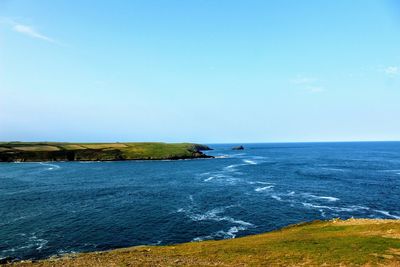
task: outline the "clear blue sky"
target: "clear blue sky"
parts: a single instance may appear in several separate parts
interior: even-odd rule
[[[166,0],[117,1],[27,0],[0,0],[0,140],[103,141],[188,141],[208,143],[227,142],[331,141],[338,140],[400,140],[400,1],[370,0],[300,1]]]

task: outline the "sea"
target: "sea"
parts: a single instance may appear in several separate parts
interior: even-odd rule
[[[96,251],[139,245],[163,245],[235,238],[266,232],[297,223],[336,218],[373,218],[400,219],[400,142],[344,142],[340,143],[283,143],[243,144],[245,150],[232,150],[233,147],[241,144],[209,144],[214,150],[204,152],[215,157],[211,159],[160,161],[72,162],[0,163],[0,258],[19,260],[44,258],[69,253]]]

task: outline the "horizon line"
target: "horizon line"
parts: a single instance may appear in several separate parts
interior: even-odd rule
[[[333,140],[311,141],[257,141],[251,142],[247,141],[241,142],[237,141],[233,142],[208,142],[186,141],[181,141],[177,142],[173,141],[107,141],[49,141],[42,140],[38,141],[30,141],[12,140],[8,141],[0,140],[0,143],[42,143],[188,143],[207,144],[211,145],[226,144],[275,144],[298,143],[365,143],[382,142],[380,143],[387,142],[400,142],[400,140]]]

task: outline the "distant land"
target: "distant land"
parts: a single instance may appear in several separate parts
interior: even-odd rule
[[[54,257],[44,260],[15,262],[12,266],[119,266],[400,266],[400,220],[364,219],[355,219],[343,220],[335,219],[330,221],[318,221],[290,226],[273,232],[228,240],[193,242],[176,245],[162,246],[140,246],[100,252],[69,254],[59,257]]]
[[[207,158],[211,157],[201,152],[204,150],[210,150],[209,146],[199,144],[187,143],[138,142],[116,143],[79,143],[57,142],[0,142],[0,162],[29,162],[52,161],[106,161],[129,160],[169,160],[184,159]]]

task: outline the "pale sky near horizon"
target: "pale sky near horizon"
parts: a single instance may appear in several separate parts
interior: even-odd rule
[[[224,142],[260,142],[400,140],[400,2],[395,0],[275,1],[194,0],[190,1],[168,0],[106,1],[50,0],[0,0],[0,140],[93,142],[126,141],[150,141],[219,143]]]

